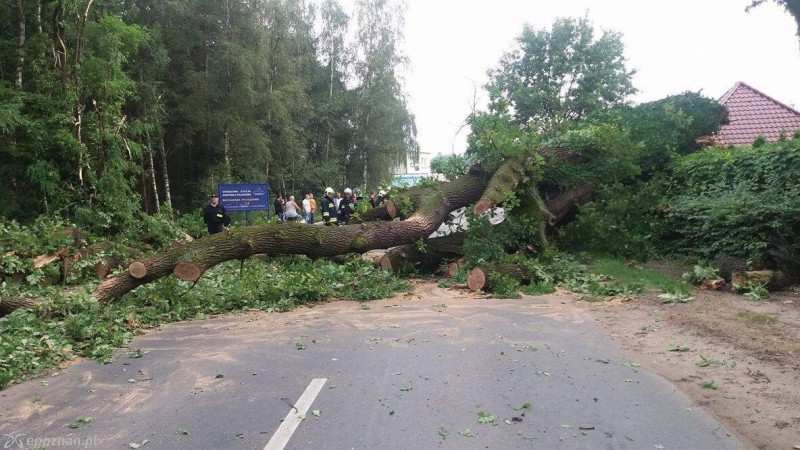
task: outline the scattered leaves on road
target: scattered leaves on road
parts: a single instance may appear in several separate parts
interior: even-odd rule
[[[719,388],[718,387],[717,383],[713,380],[709,380],[704,382],[700,384],[702,388],[707,389],[711,389],[715,390]]]
[[[531,403],[527,402],[523,404],[518,408],[511,408],[515,411],[521,411],[526,410],[526,411],[531,409],[532,407]]]
[[[87,425],[93,422],[94,418],[90,416],[82,416],[67,425],[69,428],[76,429],[82,428]]]
[[[484,411],[480,411],[477,415],[477,419],[478,423],[483,424],[489,424],[496,425],[496,416]]]
[[[671,352],[686,352],[690,351],[690,347],[676,344],[670,346],[667,350]]]

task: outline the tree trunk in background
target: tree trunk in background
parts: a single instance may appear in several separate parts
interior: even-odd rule
[[[25,54],[26,29],[25,16],[25,4],[24,0],[17,0],[17,10],[18,18],[17,22],[18,26],[17,53],[17,61],[15,83],[17,88],[21,89],[23,84],[23,73]]]
[[[150,144],[150,140],[148,137],[147,142],[147,150],[149,167],[148,168],[149,175],[152,185],[155,206],[154,210],[156,214],[160,214],[160,201],[156,177],[156,173],[155,169],[152,146]]]
[[[230,142],[228,130],[226,124],[224,134],[223,150],[224,154],[225,174],[225,181],[229,182],[232,181],[232,167],[230,155]]]
[[[43,33],[42,22],[42,0],[37,0],[36,19],[37,31],[40,35],[41,34]]]
[[[164,139],[163,134],[160,138],[160,152],[162,167],[162,180],[164,188],[165,202],[172,211],[172,205],[170,183],[168,171],[168,166],[166,153]]]

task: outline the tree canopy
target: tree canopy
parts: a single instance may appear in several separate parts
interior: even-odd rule
[[[6,180],[0,187],[0,216],[24,219],[55,212],[95,229],[113,233],[132,225],[140,211],[155,212],[163,205],[184,211],[198,207],[220,181],[269,181],[275,191],[317,190],[327,185],[376,186],[387,181],[395,164],[416,151],[414,118],[408,110],[399,72],[404,59],[400,49],[403,5],[393,0],[364,0],[356,3],[351,17],[337,0],[304,1],[298,0],[137,0],[122,2],[103,0],[18,0],[14,8],[0,8],[0,174]]]
[[[518,48],[504,55],[498,67],[490,72],[491,79],[488,88],[492,110],[496,112],[509,112],[516,122],[536,131],[548,132],[561,128],[571,121],[577,121],[592,113],[608,109],[625,103],[629,95],[635,92],[631,79],[634,72],[627,68],[621,34],[606,30],[598,36],[589,18],[573,19],[558,19],[550,29],[536,29],[526,25],[521,35],[517,40]]]

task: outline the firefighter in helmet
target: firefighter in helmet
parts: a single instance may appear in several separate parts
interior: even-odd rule
[[[339,224],[342,225],[349,223],[351,216],[355,210],[355,199],[351,188],[346,188],[344,191],[344,195],[341,200],[339,204]]]
[[[338,213],[334,199],[335,195],[334,190],[330,187],[325,188],[325,194],[322,200],[322,208],[321,208],[323,220],[326,225],[338,225]]]

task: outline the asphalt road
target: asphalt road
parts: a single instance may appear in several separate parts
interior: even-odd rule
[[[420,294],[365,304],[337,302],[283,314],[248,313],[167,326],[135,338],[130,347],[145,352],[138,359],[121,350],[111,365],[79,360],[55,376],[35,379],[0,392],[0,444],[46,448],[163,449],[263,449],[314,378],[327,379],[285,449],[716,449],[745,449],[724,427],[664,380],[628,362],[613,342],[564,297],[552,296],[507,300],[475,299],[428,284],[416,290]]]

